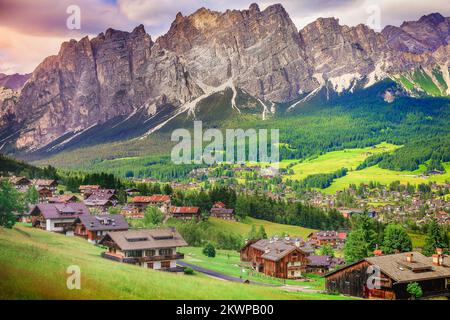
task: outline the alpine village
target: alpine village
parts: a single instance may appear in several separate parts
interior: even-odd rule
[[[299,30],[281,4],[273,4],[264,9],[253,3],[248,9],[219,12],[203,8],[190,15],[177,14],[167,33],[155,39],[140,25],[130,32],[108,29],[97,36],[63,42],[58,54],[47,58],[29,75],[0,75],[0,299],[299,300],[450,300],[450,60],[450,19],[436,12],[378,32],[365,25],[342,26],[337,18],[320,18]],[[279,128],[279,162],[256,161],[173,163],[173,130],[181,128],[195,132],[196,121],[203,121],[204,129],[244,128],[249,131]],[[73,270],[81,271],[80,290],[69,290],[67,279]],[[216,148],[209,155],[229,154]]]

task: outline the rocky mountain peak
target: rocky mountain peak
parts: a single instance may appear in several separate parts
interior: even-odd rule
[[[427,23],[435,25],[439,25],[441,23],[445,22],[445,17],[439,13],[430,13],[432,14],[425,15],[420,18],[418,22],[421,23]]]
[[[251,15],[254,15],[260,13],[260,9],[258,4],[254,3],[252,3],[249,8],[249,11]]]
[[[58,54],[47,58],[38,66],[22,89],[20,95],[4,91],[4,111],[0,116],[0,135],[5,126],[19,130],[19,137],[14,143],[16,148],[32,150],[46,147],[55,141],[70,140],[70,136],[82,134],[84,130],[113,121],[128,121],[137,117],[156,130],[164,123],[185,112],[195,110],[196,103],[216,92],[227,90],[233,93],[231,106],[236,107],[237,92],[271,103],[287,103],[313,95],[323,88],[339,93],[350,92],[361,85],[368,86],[388,77],[417,68],[439,67],[450,87],[450,79],[444,71],[448,71],[448,44],[450,37],[450,20],[438,14],[427,15],[415,22],[408,22],[399,27],[387,26],[381,34],[362,24],[353,27],[342,25],[337,18],[319,18],[299,31],[282,5],[276,4],[261,10],[257,4],[251,4],[248,9],[219,12],[202,8],[187,17],[178,12],[167,33],[153,42],[141,24],[131,32],[109,29],[92,39],[71,40],[63,43]]]

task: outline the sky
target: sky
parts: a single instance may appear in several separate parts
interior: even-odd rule
[[[334,17],[339,19],[342,24],[353,26],[361,23],[368,24],[378,31],[386,25],[400,25],[404,21],[418,20],[424,14],[439,12],[445,16],[450,16],[450,7],[447,0],[313,0],[281,0],[275,1],[263,0],[259,1],[229,0],[38,0],[0,0],[0,73],[31,73],[45,57],[58,53],[61,43],[71,39],[79,39],[86,35],[93,37],[109,28],[130,31],[139,24],[143,24],[147,32],[155,39],[167,31],[179,11],[186,16],[203,7],[219,11],[230,9],[246,9],[254,2],[258,3],[261,10],[272,4],[281,3],[299,29],[321,17]]]

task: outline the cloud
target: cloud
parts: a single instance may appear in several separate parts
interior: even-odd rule
[[[109,0],[0,0],[0,72],[7,69],[11,71],[29,72],[48,55],[57,53],[60,43],[71,38],[79,39],[86,35],[93,36],[109,28],[131,31],[136,25],[143,23],[147,31],[154,39],[168,30],[177,13],[181,12],[186,16],[203,7],[223,12],[228,9],[247,9],[252,2],[257,2],[262,10],[271,4],[280,3],[285,7],[291,18],[299,29],[321,17],[339,17],[341,24],[354,25],[367,22],[371,15],[367,10],[371,5],[379,7],[381,27],[389,24],[399,25],[406,20],[416,20],[426,13],[439,12],[446,16],[450,16],[450,7],[447,0],[422,1],[418,0],[352,0],[263,0],[259,1],[231,0]],[[78,5],[81,10],[81,30],[68,30],[65,22],[69,16],[66,12],[68,5]]]

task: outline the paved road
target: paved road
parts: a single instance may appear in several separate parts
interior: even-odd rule
[[[207,275],[216,278],[227,281],[242,283],[245,281],[240,278],[227,275],[211,270],[187,263],[181,261],[177,261],[177,264],[184,267],[188,267],[196,271]],[[258,282],[251,281],[248,283],[255,285],[265,286],[270,287],[278,287],[290,291],[299,292],[303,292],[316,293],[321,290],[311,289],[307,286],[303,287],[304,286],[282,285],[269,284]]]
[[[243,283],[245,281],[244,280],[240,278],[227,275],[211,270],[207,269],[181,261],[176,262],[181,266],[186,267],[188,267],[198,272],[223,280],[227,281]],[[274,287],[282,287],[278,285],[267,284],[258,282],[250,281],[250,284],[265,286]]]

